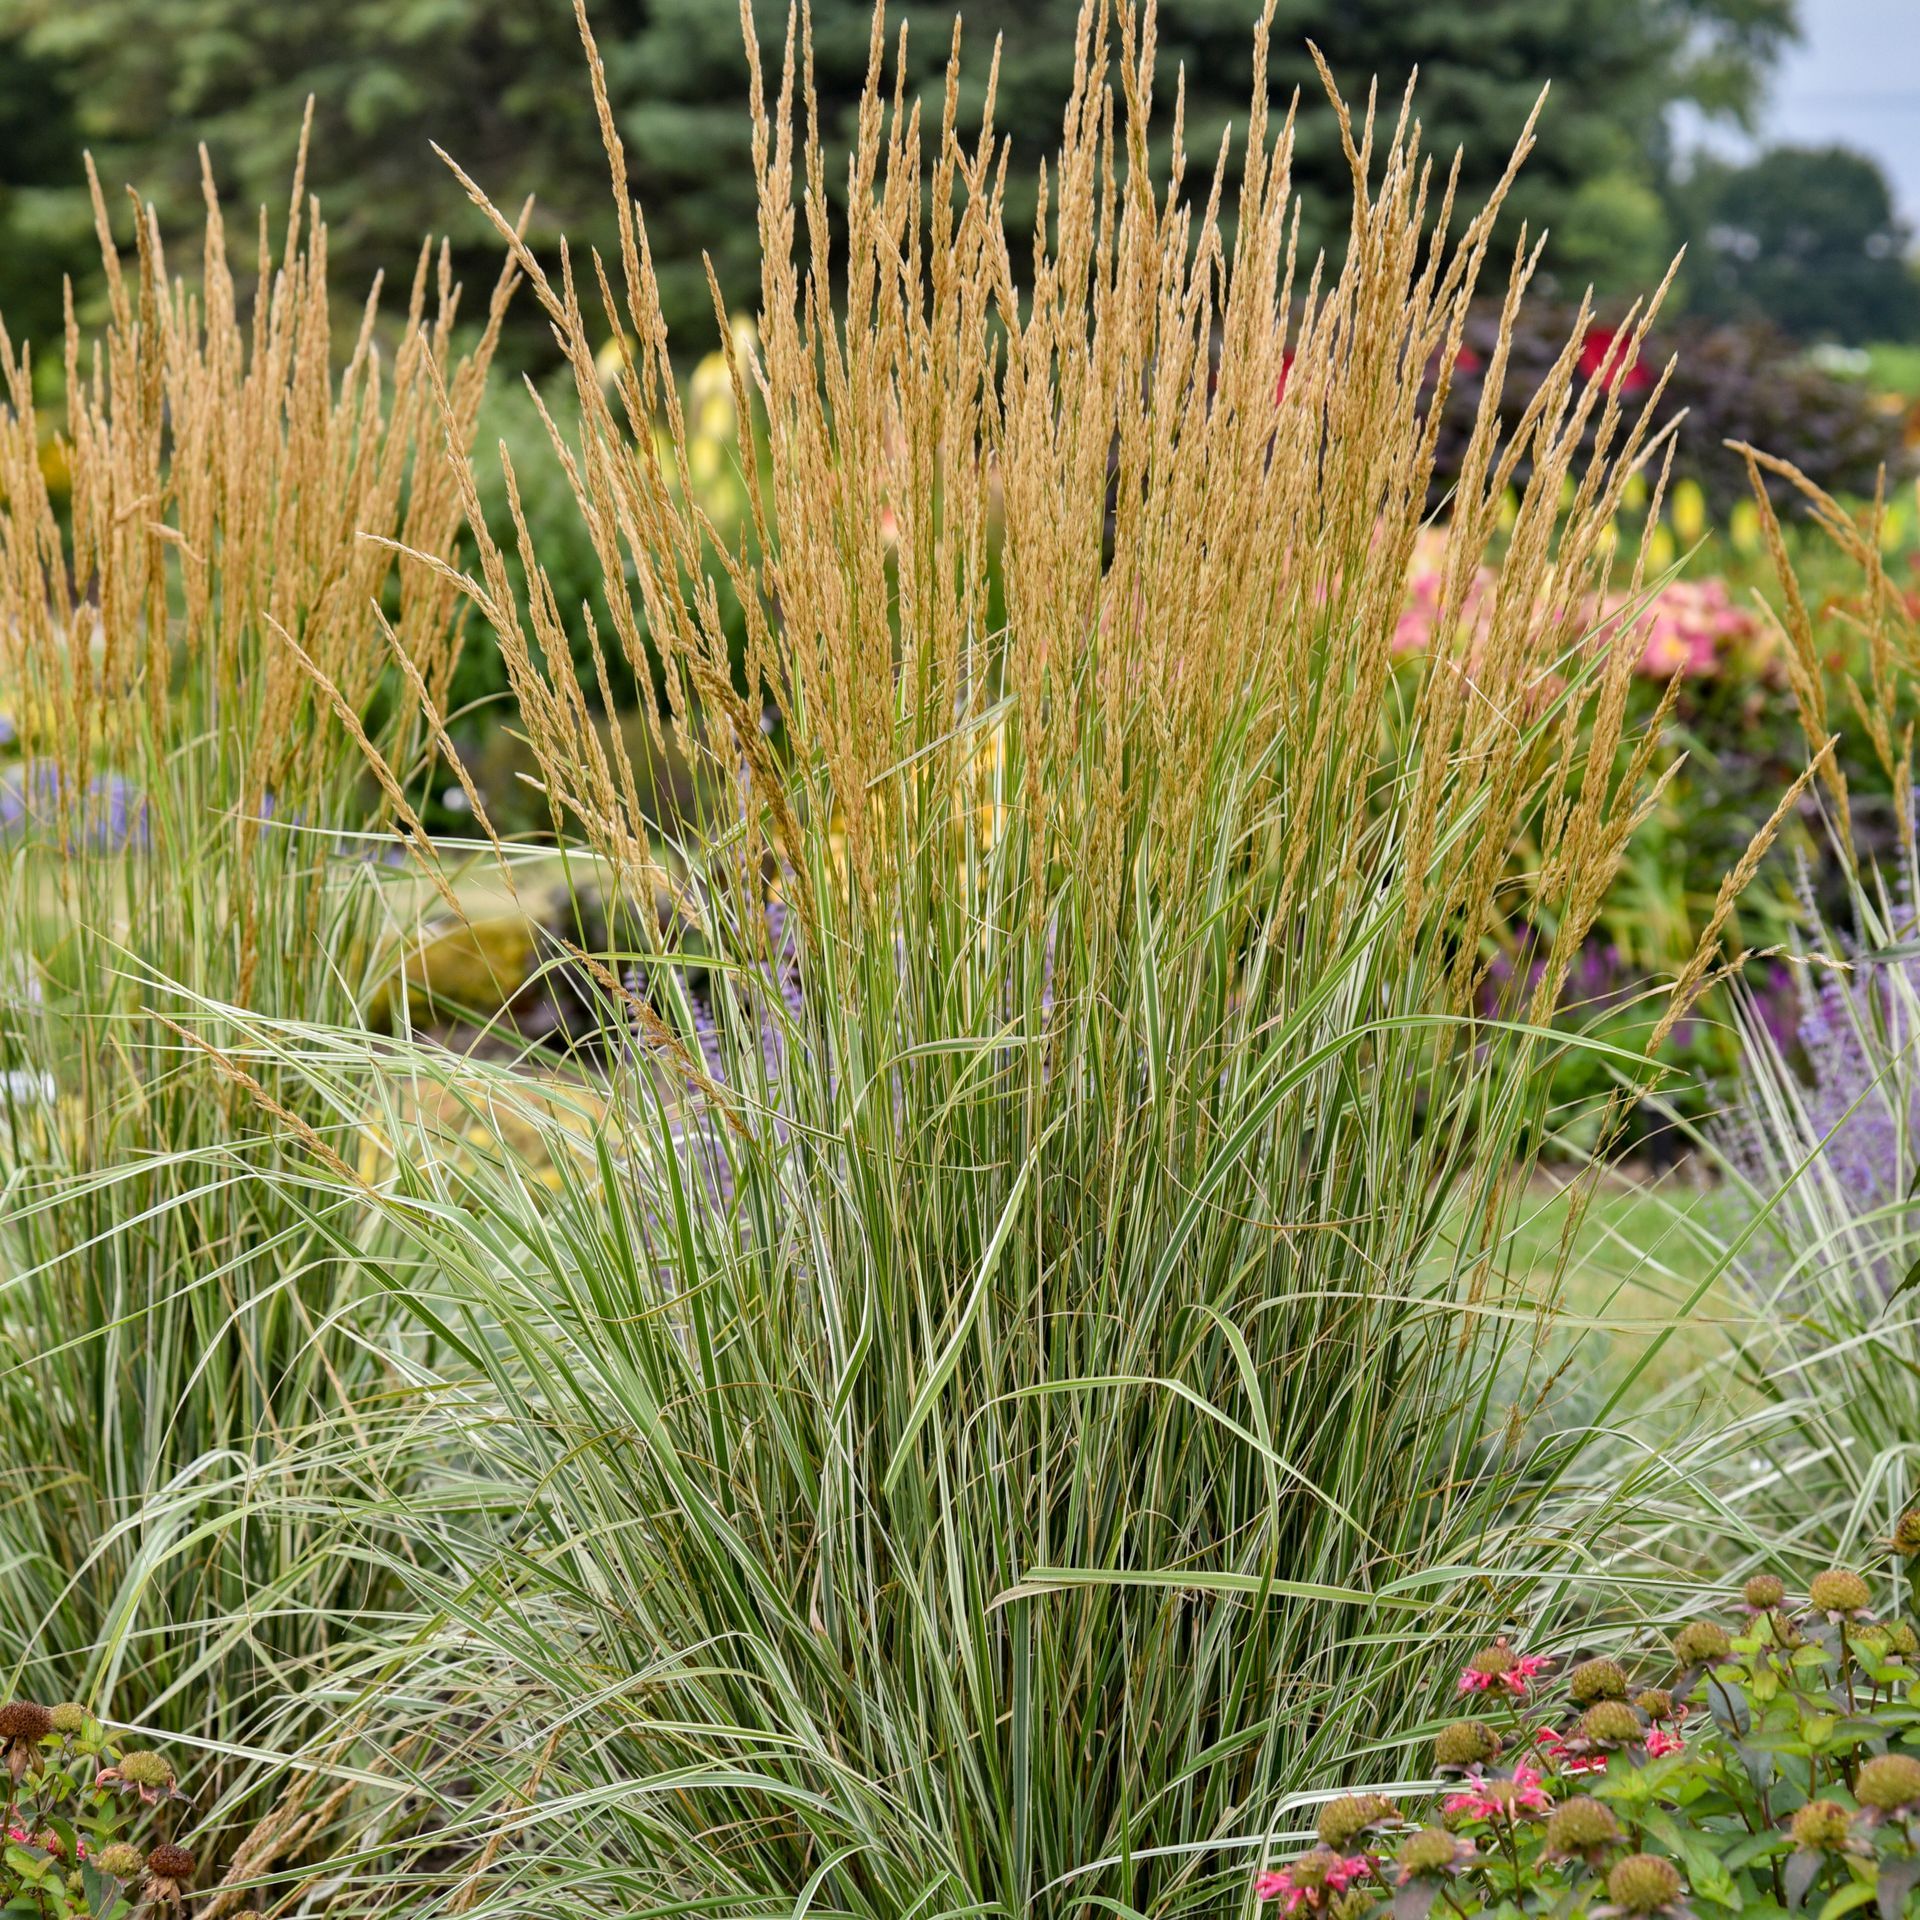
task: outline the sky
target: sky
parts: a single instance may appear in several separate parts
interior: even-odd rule
[[[1910,226],[1920,230],[1920,0],[1798,0],[1803,39],[1787,51],[1776,74],[1759,130],[1763,142],[1808,145],[1842,144],[1864,151],[1878,160],[1891,180],[1899,208]]]

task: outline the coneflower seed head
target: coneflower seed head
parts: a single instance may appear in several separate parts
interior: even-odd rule
[[[1860,1805],[1883,1812],[1891,1812],[1920,1801],[1920,1761],[1906,1754],[1884,1754],[1869,1760],[1862,1765],[1855,1779],[1854,1794]]]
[[[1643,1853],[1628,1856],[1614,1866],[1607,1879],[1607,1894],[1613,1903],[1631,1913],[1652,1913],[1668,1905],[1678,1898],[1681,1890],[1680,1876],[1672,1863],[1661,1857]]]
[[[1847,1569],[1832,1569],[1815,1577],[1808,1587],[1809,1602],[1817,1612],[1854,1614],[1864,1610],[1871,1604],[1871,1592],[1866,1582],[1859,1574]]]
[[[197,1862],[192,1852],[178,1844],[166,1842],[155,1846],[146,1856],[146,1868],[150,1875],[176,1882],[183,1882],[191,1878]]]
[[[1688,1623],[1674,1636],[1673,1646],[1676,1657],[1683,1666],[1706,1664],[1725,1659],[1731,1652],[1731,1639],[1725,1628],[1713,1621],[1697,1620]]]
[[[1556,1807],[1547,1822],[1546,1835],[1549,1849],[1565,1855],[1583,1855],[1595,1849],[1619,1841],[1622,1836],[1616,1820],[1609,1809],[1596,1799],[1584,1795],[1571,1798]]]
[[[1317,1825],[1317,1837],[1323,1845],[1343,1854],[1347,1852],[1352,1842],[1369,1827],[1393,1819],[1396,1809],[1391,1801],[1376,1792],[1341,1796],[1323,1806]]]
[[[38,1742],[53,1731],[53,1721],[48,1709],[34,1702],[16,1700],[0,1706],[0,1742]]]
[[[1626,1674],[1615,1660],[1603,1657],[1585,1661],[1575,1667],[1568,1677],[1568,1693],[1574,1705],[1587,1706],[1602,1700],[1625,1700],[1628,1686]]]
[[[1791,1831],[1795,1844],[1803,1850],[1826,1852],[1843,1848],[1849,1839],[1853,1817],[1848,1809],[1829,1799],[1815,1799],[1806,1803],[1793,1815]]]

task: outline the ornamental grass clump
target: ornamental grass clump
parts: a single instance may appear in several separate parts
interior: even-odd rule
[[[1089,0],[1029,262],[1010,255],[992,71],[964,128],[957,44],[944,106],[924,119],[891,78],[878,12],[841,206],[798,14],[771,90],[747,19],[763,283],[753,353],[718,310],[740,422],[748,527],[730,541],[676,482],[685,432],[641,213],[589,34],[595,100],[614,179],[619,257],[540,257],[472,190],[549,319],[576,386],[578,430],[553,442],[601,559],[611,623],[574,621],[519,525],[517,565],[489,538],[472,471],[456,464],[477,553],[465,587],[497,636],[557,832],[585,843],[618,932],[589,957],[611,1043],[590,1119],[563,1127],[511,1068],[243,1021],[247,1044],[309,1074],[341,1115],[367,1115],[392,1148],[356,1245],[435,1339],[411,1359],[423,1411],[380,1475],[431,1472],[435,1501],[369,1488],[364,1556],[417,1603],[364,1656],[378,1678],[362,1777],[394,1763],[394,1842],[357,1856],[358,1910],[406,1906],[423,1875],[457,1879],[462,1898],[567,1913],[807,1906],[863,1919],[955,1912],[1217,1912],[1244,1895],[1255,1809],[1432,1720],[1453,1688],[1452,1664],[1634,1488],[1631,1476],[1575,1493],[1576,1437],[1528,1439],[1540,1298],[1508,1278],[1520,1197],[1554,1126],[1548,1069],[1588,1045],[1619,1071],[1588,1118],[1602,1131],[1657,1069],[1550,1025],[1573,960],[1662,774],[1659,730],[1624,720],[1641,641],[1630,620],[1590,627],[1632,472],[1654,463],[1659,384],[1583,371],[1583,324],[1508,434],[1490,399],[1454,490],[1447,580],[1431,645],[1395,654],[1405,570],[1427,506],[1443,394],[1483,275],[1501,276],[1510,317],[1539,259],[1495,256],[1493,203],[1470,214],[1411,113],[1352,116],[1339,100],[1270,115],[1264,26],[1246,132],[1190,187],[1179,91],[1156,76],[1152,11]],[[1351,234],[1338,270],[1298,254],[1295,113],[1330,116],[1352,173]],[[568,662],[577,638],[605,688],[664,690],[634,739],[610,737]],[[1491,934],[1510,913],[1555,931],[1543,964],[1487,995]],[[1766,837],[1730,877],[1654,1034],[1657,1049],[1712,965],[1734,899]],[[422,1076],[464,1101],[458,1152],[417,1121]],[[1529,1699],[1544,1668],[1496,1642],[1485,1689]],[[1330,1848],[1291,1892],[1317,1901],[1356,1856]],[[1480,563],[1498,548],[1491,615],[1461,616]],[[683,761],[686,809],[663,818],[646,797]],[[530,1128],[552,1177],[536,1182],[506,1144]]]
[[[1883,1920],[1897,1920],[1920,1887],[1920,1658],[1893,1650],[1902,1626],[1894,1574],[1836,1569],[1811,1583],[1858,1582],[1869,1602],[1843,1611],[1781,1589],[1768,1609],[1744,1608],[1742,1622],[1692,1621],[1675,1638],[1674,1649],[1606,1661],[1621,1671],[1671,1675],[1672,1686],[1642,1689],[1635,1705],[1603,1697],[1570,1722],[1519,1695],[1484,1696],[1485,1755],[1433,1805],[1417,1795],[1396,1797],[1391,1814],[1355,1827],[1336,1902],[1327,1896],[1328,1880],[1300,1862],[1264,1870],[1252,1883],[1256,1899],[1280,1898],[1287,1912],[1418,1920],[1426,1914],[1695,1915],[1801,1910],[1832,1916],[1873,1905]],[[1442,1737],[1456,1753],[1470,1745],[1457,1726]],[[1351,1795],[1328,1810],[1372,1799]]]
[[[171,278],[152,209],[133,203],[131,249],[113,244],[114,214],[94,179],[106,313],[97,336],[68,317],[63,416],[42,420],[30,347],[0,331],[0,705],[10,746],[0,753],[0,1418],[9,1439],[0,1524],[0,1661],[26,1675],[77,1674],[102,1709],[209,1738],[230,1756],[297,1693],[303,1665],[372,1594],[362,1574],[320,1556],[325,1502],[301,1498],[269,1527],[248,1524],[249,1505],[287,1474],[311,1495],[325,1478],[295,1441],[389,1380],[353,1270],[270,1175],[289,1167],[283,1142],[329,1122],[303,1080],[266,1061],[236,1061],[221,1006],[296,1018],[351,1020],[391,939],[378,856],[400,844],[372,818],[366,745],[405,769],[422,730],[421,703],[446,686],[465,613],[452,582],[395,546],[449,562],[462,508],[443,450],[469,433],[509,285],[456,346],[461,307],[444,258],[426,249],[400,315],[383,317],[374,292],[356,333],[337,333],[325,230],[304,192],[304,142],[290,208],[235,260],[213,186],[193,284]]]

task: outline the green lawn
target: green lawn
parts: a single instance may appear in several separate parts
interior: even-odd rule
[[[1631,1390],[1630,1404],[1641,1406],[1684,1385],[1688,1377],[1723,1351],[1721,1331],[1735,1307],[1718,1281],[1700,1295],[1715,1195],[1670,1176],[1663,1182],[1640,1184],[1622,1176],[1612,1179],[1587,1207],[1560,1281],[1557,1304],[1542,1339],[1568,1389],[1582,1398],[1603,1398],[1657,1340],[1661,1343]],[[1530,1191],[1516,1235],[1512,1272],[1530,1281],[1544,1303],[1552,1296],[1571,1189],[1543,1176]]]

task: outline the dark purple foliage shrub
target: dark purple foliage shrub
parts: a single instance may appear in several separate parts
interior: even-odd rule
[[[1623,409],[1638,407],[1673,353],[1680,361],[1660,402],[1658,420],[1686,413],[1677,436],[1674,474],[1699,480],[1715,510],[1723,512],[1749,491],[1744,461],[1725,444],[1741,440],[1793,462],[1826,490],[1838,494],[1870,495],[1882,464],[1896,478],[1908,465],[1899,420],[1878,411],[1868,393],[1814,366],[1792,341],[1762,325],[1709,326],[1658,326],[1622,375],[1626,344],[1607,323],[1586,330],[1578,378],[1621,379]],[[1459,470],[1499,335],[1499,311],[1482,308],[1469,321],[1448,401],[1436,458],[1435,495],[1441,498]],[[1522,310],[1513,335],[1502,401],[1503,424],[1510,433],[1574,330],[1575,312],[1543,305]]]

